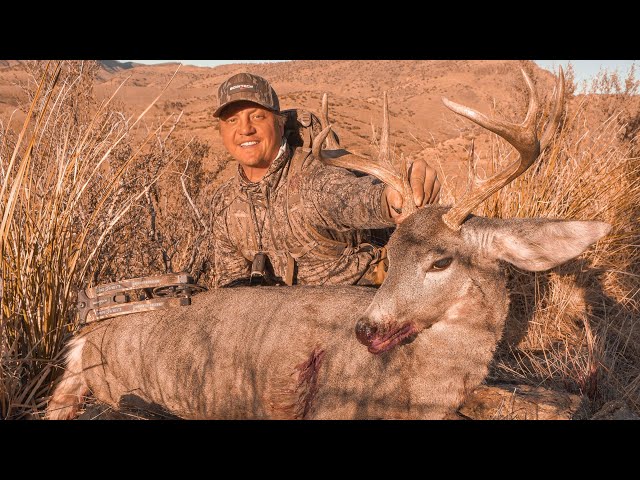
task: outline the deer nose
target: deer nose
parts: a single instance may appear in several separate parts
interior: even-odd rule
[[[370,324],[367,318],[360,318],[356,324],[355,331],[357,339],[365,346],[369,346],[371,343],[373,338],[376,334],[378,330],[376,326]]]

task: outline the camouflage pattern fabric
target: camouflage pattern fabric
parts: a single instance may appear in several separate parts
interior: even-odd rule
[[[259,76],[247,73],[240,73],[231,77],[220,85],[218,92],[218,107],[214,112],[214,117],[219,117],[223,109],[231,103],[242,100],[250,101],[261,105],[269,110],[276,111],[280,110],[278,97],[276,93],[270,85],[268,81]]]
[[[284,283],[290,257],[295,259],[294,283],[299,285],[368,284],[375,275],[371,267],[383,259],[385,253],[373,245],[384,243],[385,234],[395,223],[383,212],[382,201],[383,184],[372,176],[359,176],[345,169],[328,166],[313,157],[308,148],[291,148],[288,144],[284,154],[275,160],[261,181],[253,183],[247,179],[239,164],[237,174],[218,189],[213,198],[214,286],[219,287],[247,279],[250,275],[252,259],[260,250],[268,255],[268,270],[275,283]],[[381,242],[374,237],[381,232],[369,229],[384,229]],[[262,250],[257,244],[262,241]]]

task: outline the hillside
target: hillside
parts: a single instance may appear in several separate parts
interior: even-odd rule
[[[174,134],[184,138],[195,137],[212,145],[208,162],[225,153],[216,131],[216,120],[211,116],[215,108],[218,85],[230,76],[243,70],[266,77],[278,92],[282,108],[304,108],[319,111],[323,91],[329,94],[331,120],[343,146],[363,151],[370,147],[373,124],[379,127],[383,92],[388,91],[391,118],[392,140],[397,152],[416,158],[423,157],[435,166],[441,165],[448,176],[465,171],[466,151],[470,141],[468,133],[471,124],[458,118],[444,107],[441,101],[442,96],[488,113],[494,108],[512,120],[521,120],[526,104],[519,67],[523,66],[534,74],[534,82],[552,86],[552,75],[529,61],[442,61],[398,61],[343,60],[339,61],[294,61],[273,63],[225,65],[213,68],[182,66],[164,95],[149,113],[145,124],[148,128],[172,114],[184,112]],[[144,65],[102,60],[102,68],[97,76],[95,90],[99,99],[111,95],[122,82],[126,81],[117,98],[125,112],[137,115],[158,95],[178,68],[177,64]],[[0,61],[0,117],[5,121],[14,112],[14,121],[19,121],[20,115],[16,110],[25,107],[26,97],[18,84],[30,81],[23,61]],[[475,141],[478,151],[487,137],[483,136]],[[225,173],[233,172],[233,162]]]

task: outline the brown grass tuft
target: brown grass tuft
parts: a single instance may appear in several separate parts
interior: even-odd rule
[[[172,257],[190,258],[197,256],[197,242],[188,241],[178,245],[177,235],[193,239],[189,232],[200,232],[205,228],[202,221],[195,228],[194,211],[185,209],[179,225],[171,224],[170,216],[158,211],[151,217],[149,205],[164,195],[158,181],[162,175],[174,178],[163,184],[166,190],[180,178],[184,184],[184,194],[199,200],[196,192],[198,168],[206,147],[196,142],[171,142],[170,136],[177,119],[173,113],[158,127],[147,127],[140,121],[159,97],[136,117],[129,118],[112,108],[112,101],[119,89],[105,102],[96,104],[92,90],[98,67],[93,61],[30,63],[36,89],[31,90],[30,112],[18,136],[13,133],[14,125],[6,125],[0,133],[0,289],[0,418],[21,418],[42,412],[62,361],[62,348],[76,327],[75,292],[91,283],[129,277],[138,272],[131,266],[147,263],[138,269],[157,274],[155,261],[166,254],[165,270],[179,271],[189,267],[188,263],[178,264]],[[154,222],[155,233],[150,240],[148,225]],[[148,247],[131,251],[143,243]],[[164,233],[173,229],[173,238]],[[193,227],[182,230],[190,221]]]

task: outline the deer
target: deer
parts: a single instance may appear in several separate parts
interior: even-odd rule
[[[90,392],[98,401],[117,409],[136,404],[185,419],[440,419],[457,418],[456,412],[470,392],[485,380],[507,317],[509,303],[504,262],[529,271],[545,271],[576,257],[611,231],[607,222],[566,219],[504,219],[475,216],[470,213],[482,202],[526,171],[539,157],[553,135],[564,110],[564,76],[560,68],[547,126],[539,140],[536,125],[540,109],[532,80],[522,71],[529,95],[528,113],[520,125],[496,119],[444,98],[443,103],[454,112],[501,136],[514,147],[519,157],[500,172],[473,185],[452,207],[432,205],[414,209],[404,167],[399,174],[388,161],[388,105],[384,97],[383,130],[379,161],[336,149],[321,149],[331,128],[324,110],[323,129],[313,143],[313,154],[327,164],[370,173],[404,194],[404,219],[388,241],[388,276],[379,288],[356,286],[269,286],[218,288],[194,296],[190,306],[122,316],[88,324],[68,343],[65,371],[51,398],[45,416],[49,419],[75,419],[85,396]]]

